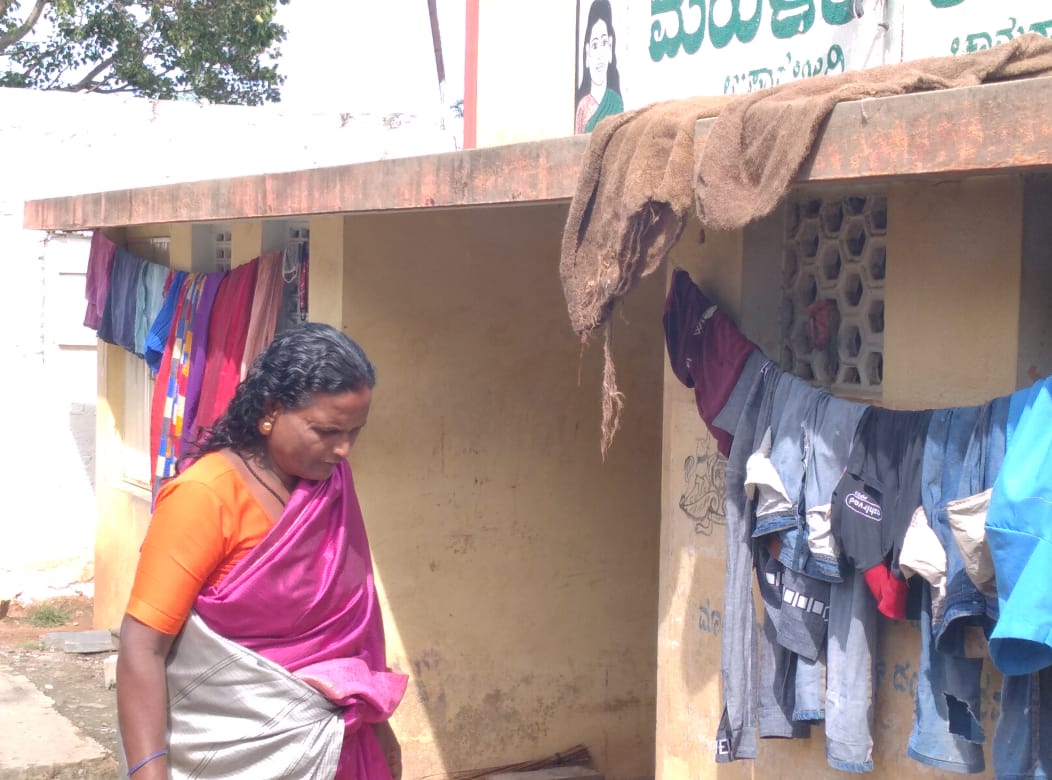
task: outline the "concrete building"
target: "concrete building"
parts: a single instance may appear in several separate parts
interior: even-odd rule
[[[23,201],[33,198],[253,173],[301,169],[456,149],[452,130],[443,128],[443,116],[408,114],[378,115],[338,112],[290,112],[281,107],[208,106],[184,101],[160,101],[116,95],[87,95],[2,88],[0,92],[0,137],[10,151],[0,182],[0,238],[10,258],[7,280],[12,293],[0,316],[5,335],[0,350],[7,375],[17,378],[2,391],[7,407],[20,410],[7,421],[8,436],[20,445],[4,458],[12,481],[24,489],[19,511],[0,520],[5,543],[0,546],[0,599],[18,597],[27,602],[75,590],[91,593],[95,534],[95,416],[96,380],[95,333],[82,326],[88,234],[23,229]],[[47,503],[30,498],[43,495],[53,496]]]
[[[194,239],[230,224],[233,263],[246,262],[293,225],[307,224],[311,255],[310,317],[342,327],[362,342],[379,368],[379,382],[369,430],[352,457],[380,580],[393,666],[412,675],[408,696],[395,718],[409,778],[539,757],[581,741],[609,778],[830,777],[820,728],[807,742],[764,741],[758,761],[715,765],[725,544],[721,463],[687,391],[667,368],[660,320],[665,288],[658,273],[636,286],[621,309],[615,358],[627,406],[622,428],[605,463],[598,456],[600,347],[583,351],[569,330],[557,270],[560,239],[586,140],[567,136],[571,95],[526,106],[538,123],[518,135],[484,97],[483,72],[496,85],[483,46],[493,46],[482,1],[474,3],[476,94],[468,89],[466,136],[482,148],[456,153],[40,200],[26,204],[26,227],[38,229],[103,229],[118,243],[166,239],[171,266],[205,271],[211,259]],[[975,403],[1006,393],[1052,371],[1052,261],[1049,256],[1052,155],[1052,78],[1032,80],[842,105],[834,111],[788,201],[774,215],[743,230],[697,238],[699,225],[689,225],[672,255],[769,355],[840,394],[902,409]],[[99,352],[97,455],[96,621],[114,626],[123,608],[148,515],[148,494],[124,479],[121,465],[143,404],[130,380],[136,365],[119,350],[105,345]],[[918,634],[909,624],[883,624],[877,675],[877,779],[928,773],[905,756],[916,683]],[[833,366],[793,339],[797,321],[781,318],[783,300],[812,301],[821,290],[849,314]],[[982,720],[992,734],[1000,679],[989,665]],[[499,53],[508,73],[520,64],[517,38]],[[552,47],[573,60],[573,36]],[[708,124],[697,126],[695,146],[704,146]],[[546,59],[534,72],[550,85]],[[524,92],[503,84],[509,101]]]

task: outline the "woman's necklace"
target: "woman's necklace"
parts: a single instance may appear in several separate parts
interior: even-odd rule
[[[273,488],[264,481],[251,465],[248,459],[240,452],[235,450],[236,453],[242,461],[250,473],[260,485],[272,495],[279,503],[283,507],[286,505],[287,499],[283,499]]]

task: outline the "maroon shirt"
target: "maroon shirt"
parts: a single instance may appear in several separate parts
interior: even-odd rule
[[[673,372],[684,385],[694,389],[699,415],[716,440],[718,451],[726,456],[730,450],[732,434],[711,424],[725,404],[741,374],[745,362],[756,346],[745,337],[730,318],[709,301],[684,270],[676,268],[666,300],[663,318],[668,353]]]

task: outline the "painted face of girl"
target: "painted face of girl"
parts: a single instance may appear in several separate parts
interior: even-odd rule
[[[606,85],[607,71],[612,55],[614,39],[604,20],[600,19],[593,24],[589,38],[585,43],[585,53],[586,65],[590,72],[591,80],[593,85]]]

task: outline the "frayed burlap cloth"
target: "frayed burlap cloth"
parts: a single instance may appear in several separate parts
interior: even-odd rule
[[[701,97],[658,104],[602,120],[591,137],[563,235],[560,270],[571,326],[583,339],[606,322],[601,449],[604,456],[619,425],[622,398],[616,387],[608,319],[615,305],[639,279],[657,269],[680,235],[693,202],[704,227],[727,230],[741,227],[770,213],[781,201],[812,148],[822,122],[839,102],[1052,74],[1052,40],[1031,33],[995,48],[957,57],[941,57],[798,81],[736,98]],[[699,161],[693,158],[694,125],[699,118],[716,116]]]
[[[603,119],[592,134],[563,235],[560,270],[572,328],[584,338],[607,319],[614,305],[642,277],[655,270],[678,239],[694,197],[691,180],[694,161],[694,125],[699,118],[715,116],[731,99],[722,97],[705,97],[662,103]],[[619,424],[623,396],[618,392],[611,350],[612,331],[608,322],[604,346],[603,409],[601,448],[604,457]]]

